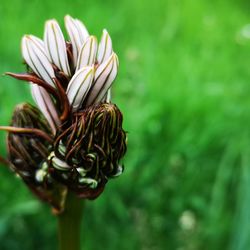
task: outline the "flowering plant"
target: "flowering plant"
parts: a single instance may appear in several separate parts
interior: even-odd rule
[[[17,74],[8,72],[7,75],[30,83],[32,96],[38,107],[26,103],[17,105],[13,114],[11,126],[2,126],[0,129],[8,131],[8,162],[11,168],[28,186],[39,198],[51,204],[55,212],[59,214],[64,212],[66,207],[71,207],[65,203],[70,195],[74,194],[80,198],[94,199],[100,195],[109,179],[118,176],[124,171],[119,162],[126,152],[126,134],[122,128],[122,114],[116,105],[111,103],[111,86],[116,77],[119,65],[117,56],[113,51],[111,38],[106,30],[104,30],[99,45],[95,36],[90,35],[82,22],[67,15],[65,19],[65,26],[70,40],[66,42],[57,20],[48,20],[45,25],[44,39],[42,40],[32,35],[26,35],[22,38],[21,47],[23,59],[28,69],[26,73]]]

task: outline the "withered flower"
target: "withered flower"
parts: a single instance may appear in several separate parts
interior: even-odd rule
[[[27,73],[17,74],[8,72],[7,75],[30,83],[33,98],[39,108],[26,103],[17,106],[13,115],[11,126],[0,128],[8,131],[8,143],[9,161],[12,168],[38,197],[50,203],[57,210],[62,209],[62,204],[66,191],[75,192],[79,197],[93,199],[100,195],[109,179],[120,175],[123,171],[120,161],[126,151],[126,134],[122,127],[122,114],[118,107],[110,101],[110,92],[111,86],[116,77],[118,69],[118,57],[113,51],[111,38],[106,30],[104,30],[99,45],[95,36],[90,35],[82,22],[67,15],[65,19],[65,25],[70,41],[65,40],[59,25],[56,20],[48,20],[45,25],[44,39],[42,40],[32,35],[24,35],[21,45],[23,58],[28,69]]]

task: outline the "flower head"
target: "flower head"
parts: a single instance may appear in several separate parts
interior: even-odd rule
[[[126,151],[126,134],[122,128],[122,114],[116,105],[110,103],[110,88],[116,77],[119,65],[117,55],[113,52],[111,39],[108,32],[104,29],[99,45],[96,37],[89,34],[82,22],[67,15],[65,19],[65,25],[70,41],[65,40],[64,36],[56,20],[50,20],[46,22],[43,40],[32,35],[25,35],[22,39],[21,46],[23,59],[28,67],[28,72],[20,74],[6,73],[12,77],[29,82],[31,86],[31,92],[38,109],[31,105],[27,104],[18,105],[13,114],[12,127],[0,127],[8,131],[9,159],[13,169],[39,197],[46,200],[56,207],[55,197],[59,190],[67,190],[75,192],[78,196],[91,199],[96,198],[103,190],[109,178],[120,175],[124,168],[118,163]]]

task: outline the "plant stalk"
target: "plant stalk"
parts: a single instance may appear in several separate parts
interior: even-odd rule
[[[82,200],[77,198],[78,197],[74,194],[69,192],[66,199],[65,203],[65,207],[64,211],[60,214],[58,216],[58,226],[59,246],[59,250],[80,250],[81,248],[80,244],[81,240],[80,241],[81,225],[83,202]]]

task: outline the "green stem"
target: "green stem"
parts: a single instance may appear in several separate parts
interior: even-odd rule
[[[80,233],[81,229],[82,207],[82,200],[78,199],[73,193],[68,193],[65,204],[65,208],[64,212],[58,215],[58,222],[59,244],[59,250],[80,250]]]

